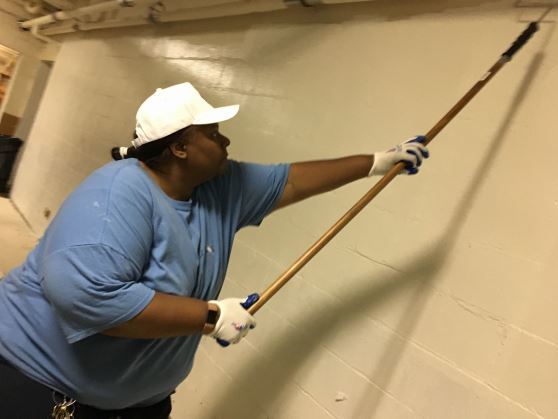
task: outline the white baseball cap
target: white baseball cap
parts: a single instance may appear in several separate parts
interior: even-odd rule
[[[190,83],[186,82],[165,88],[159,88],[149,97],[145,100],[139,108],[136,115],[136,137],[131,143],[136,148],[146,143],[155,141],[191,125],[201,125],[221,122],[232,118],[238,113],[239,105],[233,105],[215,108],[203,99],[200,94]]]

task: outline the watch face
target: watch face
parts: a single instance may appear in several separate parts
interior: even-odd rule
[[[215,325],[217,321],[218,316],[218,312],[210,309],[207,314],[206,324]]]

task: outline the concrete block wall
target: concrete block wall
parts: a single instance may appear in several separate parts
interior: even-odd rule
[[[9,92],[11,100],[5,105],[4,112],[9,113],[18,117],[22,116],[25,110],[27,100],[31,93],[33,86],[34,80],[37,74],[38,66],[36,58],[23,56],[18,64],[13,83]]]
[[[558,45],[554,22],[558,16],[555,10],[536,35],[431,145],[432,156],[418,177],[399,177],[257,314],[258,326],[242,344],[224,350],[208,339],[202,344],[193,373],[175,394],[174,418],[211,418],[550,419],[558,417],[558,332],[554,320],[557,316],[558,190],[555,173],[558,88]],[[137,105],[156,88],[187,80],[193,82],[215,104],[241,103],[241,113],[222,127],[231,140],[230,154],[235,159],[265,162],[297,161],[379,151],[428,129],[470,88],[526,26],[524,20],[544,10],[519,8],[515,1],[380,1],[323,8],[294,9],[285,12],[73,35],[63,42],[18,171],[12,193],[13,201],[39,233],[49,224],[44,210],[55,211],[70,191],[91,171],[108,161],[110,146],[128,144]],[[245,229],[238,236],[223,295],[243,295],[264,289],[375,183],[371,178],[274,213],[260,228]]]

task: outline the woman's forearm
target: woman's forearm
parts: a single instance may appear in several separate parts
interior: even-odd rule
[[[192,335],[202,333],[208,333],[212,330],[203,330],[207,318],[209,303],[203,300],[160,293],[156,293],[153,299],[145,309],[132,319],[122,324],[103,331],[102,334],[119,337],[149,339]]]

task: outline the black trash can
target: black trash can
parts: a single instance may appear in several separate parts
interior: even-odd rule
[[[11,172],[19,150],[23,142],[21,139],[8,136],[0,135],[0,193],[8,193],[10,185],[8,183],[10,179]]]

